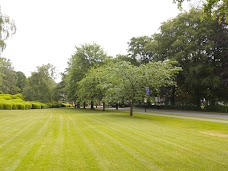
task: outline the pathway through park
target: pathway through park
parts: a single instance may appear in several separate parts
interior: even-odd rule
[[[228,125],[228,113],[215,113],[211,112],[207,113],[206,112],[190,111],[184,111],[170,110],[152,109],[146,109],[146,113],[144,108],[134,108],[134,113],[142,114],[146,114],[150,115],[159,116],[169,117],[186,119],[195,120],[207,121],[212,122],[227,123]],[[119,110],[127,111],[131,110],[128,108],[119,108]],[[108,108],[111,109],[115,109],[113,108]]]

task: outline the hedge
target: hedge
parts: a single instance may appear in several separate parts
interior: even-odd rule
[[[1,99],[0,102],[0,110],[20,110],[37,109],[43,109],[47,108],[47,105],[43,103],[39,102],[29,102],[18,100],[5,100]]]
[[[228,113],[228,106],[216,105],[214,106],[206,106],[204,107],[204,111],[211,112],[215,112]]]
[[[12,104],[10,103],[3,103],[3,110],[12,110]]]

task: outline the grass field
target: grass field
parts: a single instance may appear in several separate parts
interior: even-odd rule
[[[127,170],[131,171],[136,170],[140,171],[147,170],[187,170],[192,171],[197,170],[202,171],[206,170],[217,171],[221,170],[228,171],[228,124],[173,118],[137,114],[133,117],[128,116],[128,113],[112,111],[107,112],[97,111],[70,109],[44,109],[42,110],[12,111],[0,111],[0,171],[11,170],[51,170],[55,171],[68,170],[114,170],[118,171]]]

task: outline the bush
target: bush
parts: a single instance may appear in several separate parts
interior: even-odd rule
[[[17,110],[18,108],[18,103],[12,103],[12,110]]]
[[[3,108],[3,104],[4,103],[0,102],[0,110],[4,109]]]
[[[196,106],[192,105],[147,105],[147,108],[154,109],[160,109],[175,110],[192,110],[190,111],[194,110],[197,110]],[[144,105],[137,105],[137,107],[144,107]]]
[[[0,94],[0,99],[9,100],[11,100],[12,99],[12,95],[8,94]]]
[[[12,110],[12,104],[10,103],[3,103],[3,110]]]
[[[25,104],[23,103],[19,103],[18,105],[18,109],[23,110],[25,110]]]
[[[228,106],[216,105],[214,106],[206,106],[204,107],[204,111],[211,112],[215,112],[228,113]]]
[[[62,103],[58,102],[49,102],[51,103],[47,103],[48,107],[53,108],[57,108],[64,107],[66,106]]]
[[[23,100],[24,98],[22,94],[14,94],[16,95],[11,95],[12,99],[19,99]]]
[[[71,104],[67,104],[63,103],[64,107],[73,107],[73,105]]]
[[[32,108],[32,104],[33,103],[27,102],[25,104],[25,109],[27,110]]]
[[[41,109],[46,109],[48,106],[46,104],[42,103],[41,104]]]
[[[41,104],[37,102],[33,102],[32,104],[32,108],[30,109],[41,109]]]

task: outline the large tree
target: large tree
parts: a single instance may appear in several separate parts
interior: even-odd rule
[[[133,61],[137,61],[133,64],[138,65],[148,63],[148,62],[153,60],[153,56],[152,52],[148,48],[148,43],[151,42],[151,37],[147,36],[143,36],[139,37],[135,37],[131,38],[130,42],[128,42],[128,50],[129,56],[132,60]]]
[[[152,47],[157,59],[163,60],[168,59],[173,59],[178,61],[183,70],[178,77],[178,92],[180,92],[179,97],[182,96],[185,102],[187,98],[190,103],[194,104],[200,109],[200,100],[205,98],[210,101],[218,100],[218,92],[224,91],[227,92],[227,72],[228,68],[227,64],[228,44],[228,34],[227,25],[224,24],[210,18],[206,18],[202,21],[200,17],[202,11],[193,9],[189,12],[183,13],[173,19],[163,23],[161,27],[161,33],[155,34],[153,38],[154,42]]]
[[[65,78],[66,86],[66,91],[68,95],[68,98],[73,101],[77,99],[77,83],[84,78],[86,74],[90,69],[92,67],[97,67],[101,65],[106,61],[107,55],[99,45],[95,43],[91,44],[87,44],[76,47],[76,51],[69,61],[68,63],[68,67],[65,74],[66,74]]]
[[[17,86],[17,75],[13,68],[12,64],[9,59],[4,58],[0,58],[0,90],[2,93],[6,93],[13,94],[19,93],[20,89]]]
[[[33,74],[28,78],[28,83],[26,87],[24,89],[23,93],[25,96],[27,100],[36,100],[44,102],[48,102],[53,101],[55,86],[56,88],[56,84],[54,80],[55,76],[55,68],[53,65],[49,64],[45,65],[44,65],[37,67],[37,71],[31,73]]]
[[[130,105],[130,116],[133,116],[133,104],[135,100],[140,98],[145,97],[146,93],[145,94],[146,87],[150,87],[151,90],[158,90],[160,87],[173,85],[175,84],[174,77],[181,69],[172,65],[176,62],[169,61],[159,62],[151,62],[147,64],[143,64],[139,66],[132,65],[128,62],[122,61],[124,62],[118,62],[111,65],[107,68],[107,73],[106,85],[104,82],[104,86],[110,86],[111,92],[113,93],[114,97],[118,95],[124,97],[129,101]],[[106,93],[106,95],[107,96],[110,94]]]

